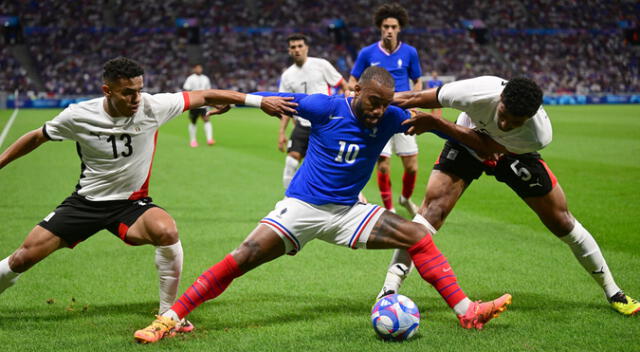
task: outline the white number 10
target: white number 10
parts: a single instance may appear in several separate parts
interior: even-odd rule
[[[343,162],[343,153],[344,155],[344,162],[352,165],[355,161],[359,151],[359,146],[356,144],[349,144],[348,147],[346,141],[339,141],[340,147],[338,154],[334,160],[338,162]],[[346,154],[345,153],[345,148],[347,149]]]

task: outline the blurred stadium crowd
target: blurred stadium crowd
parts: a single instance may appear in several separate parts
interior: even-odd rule
[[[39,87],[28,76],[26,70],[10,51],[12,43],[6,38],[0,49],[0,91],[30,90],[51,96],[100,94],[99,76],[104,61],[122,54],[137,60],[146,68],[146,89],[151,92],[179,90],[194,60],[188,47],[195,45],[214,87],[244,91],[273,90],[283,69],[290,64],[285,38],[293,32],[304,32],[312,38],[310,55],[327,58],[347,77],[358,49],[379,39],[379,32],[372,24],[372,12],[382,1],[354,0],[326,0],[318,2],[287,0],[194,0],[140,1],[106,0],[101,1],[16,0],[0,3],[0,16],[19,16],[22,38],[42,83]],[[593,1],[589,0],[432,0],[399,1],[409,12],[411,22],[399,37],[418,49],[424,74],[436,69],[440,74],[463,78],[488,74],[506,77],[525,75],[533,78],[549,93],[609,93],[640,92],[639,49],[626,42],[621,28],[640,24],[640,3],[634,0]],[[198,18],[199,35],[178,30],[176,18]],[[473,32],[465,20],[476,20]]]

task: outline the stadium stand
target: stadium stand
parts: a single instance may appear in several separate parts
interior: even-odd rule
[[[192,62],[201,58],[214,87],[247,91],[277,89],[277,79],[289,60],[284,47],[288,33],[299,31],[309,34],[314,42],[311,55],[328,58],[347,78],[355,56],[362,45],[375,41],[380,35],[371,23],[371,11],[378,3],[363,0],[349,1],[332,0],[313,2],[288,0],[266,1],[206,1],[202,0],[136,1],[109,0],[102,2],[81,1],[67,2],[46,0],[42,1],[13,1],[0,3],[0,15],[19,16],[22,25],[24,41],[44,88],[44,92],[31,82],[20,62],[2,45],[0,91],[29,90],[48,96],[100,94],[100,84],[94,80],[100,73],[102,63],[117,55],[129,56],[139,61],[146,69],[146,88],[151,92],[179,90]],[[619,93],[640,91],[639,49],[625,42],[622,27],[640,25],[640,5],[635,1],[622,0],[597,2],[534,0],[502,0],[442,1],[399,1],[414,17],[400,37],[419,49],[424,73],[433,70],[459,78],[490,74],[508,77],[521,74],[532,77],[546,89],[545,93]],[[195,45],[176,28],[176,18],[197,18],[200,34],[197,46],[198,57],[190,57],[188,48]],[[480,45],[462,23],[466,19],[481,19],[488,31],[487,45]]]

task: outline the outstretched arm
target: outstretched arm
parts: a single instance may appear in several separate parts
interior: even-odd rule
[[[294,108],[298,105],[290,100],[294,99],[290,97],[279,97],[275,96],[265,97],[258,97],[254,95],[237,92],[236,91],[211,89],[212,90],[189,91],[189,107],[193,109],[207,105],[208,106],[235,104],[243,104],[258,107],[268,114],[274,116],[278,116],[281,114],[291,114],[296,112]]]
[[[0,156],[0,170],[2,168],[14,160],[22,156],[27,154],[35,149],[45,142],[50,141],[44,134],[42,128],[38,128],[25,134],[5,150]]]
[[[436,88],[418,91],[408,91],[396,93],[395,92],[394,97],[393,104],[402,108],[427,108],[431,109],[436,108],[441,108],[442,106],[439,102],[437,98],[437,87]]]
[[[489,136],[466,127],[458,125],[442,118],[428,113],[420,112],[402,123],[410,125],[406,133],[411,135],[420,134],[427,132],[433,132],[439,135],[443,134],[458,142],[466,145],[475,151],[480,157],[489,158],[494,154],[499,153],[508,153],[508,150],[502,145],[498,143]]]

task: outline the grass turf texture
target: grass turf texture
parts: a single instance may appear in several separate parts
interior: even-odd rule
[[[416,301],[423,317],[418,335],[407,343],[385,343],[375,337],[368,314],[384,277],[391,251],[354,251],[314,240],[295,257],[287,256],[259,268],[236,280],[222,296],[200,307],[189,317],[197,326],[196,332],[147,347],[133,344],[132,332],[149,324],[157,307],[157,283],[152,246],[128,247],[105,230],[72,250],[59,250],[20,278],[17,284],[0,295],[0,345],[6,351],[76,350],[113,351],[135,350],[230,351],[403,351],[407,350],[498,351],[638,350],[639,320],[622,316],[611,310],[598,286],[581,268],[567,247],[550,233],[508,187],[485,175],[471,186],[434,240],[451,261],[463,288],[472,299],[491,299],[507,291],[515,297],[510,309],[482,331],[465,331],[437,293],[413,272],[401,292]],[[281,177],[284,155],[276,150],[278,122],[254,109],[238,109],[214,119],[216,147],[207,147],[199,125],[200,148],[188,147],[186,114],[161,128],[151,183],[151,196],[176,219],[185,251],[184,270],[180,293],[201,273],[238,245],[282,196]],[[640,228],[640,106],[549,107],[554,129],[554,141],[542,154],[567,193],[571,211],[596,236],[619,285],[635,298],[640,298],[639,268]],[[48,143],[0,171],[0,259],[12,253],[31,228],[73,191],[80,169],[73,142]],[[420,172],[413,201],[421,202],[429,171],[444,142],[433,135],[420,135]],[[58,112],[54,110],[21,110],[2,150],[24,133],[38,127]],[[400,194],[402,168],[398,158],[392,159],[394,198]],[[374,177],[364,191],[371,202],[380,203]],[[0,111],[0,127],[4,127],[12,111]],[[455,111],[445,110],[446,117],[455,118]]]

